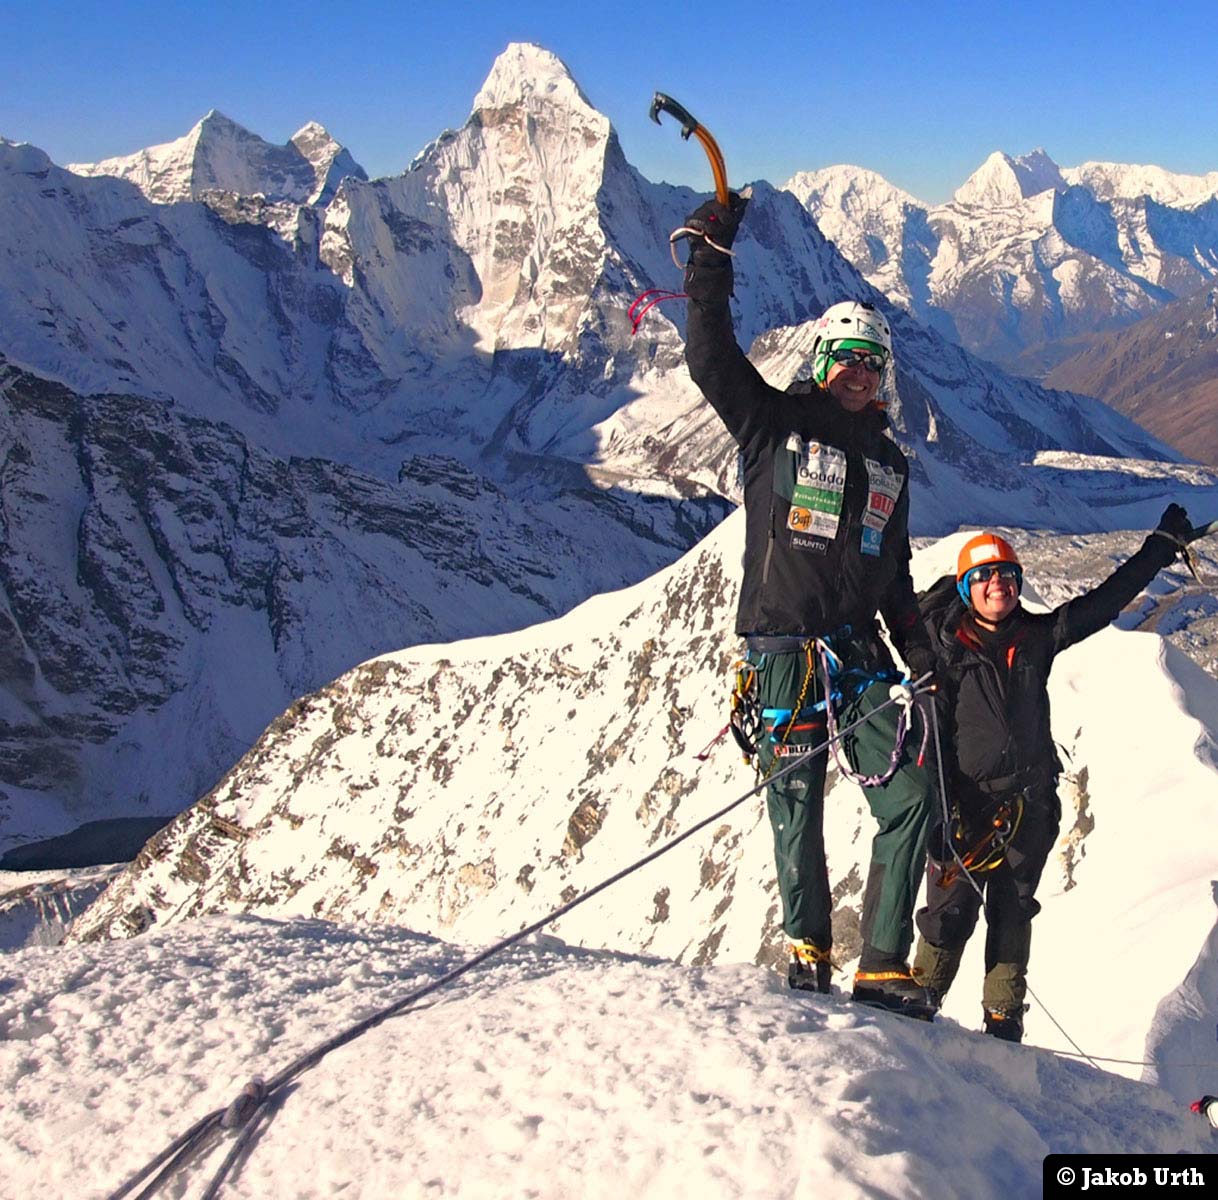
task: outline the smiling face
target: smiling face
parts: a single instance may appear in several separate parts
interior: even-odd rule
[[[985,626],[994,627],[1014,610],[1018,603],[1020,588],[1018,577],[1012,569],[994,569],[981,568],[969,582],[970,602],[975,618]]]
[[[833,363],[826,376],[825,386],[841,407],[847,412],[858,413],[872,403],[879,391],[881,375],[864,367],[860,356],[855,362]]]

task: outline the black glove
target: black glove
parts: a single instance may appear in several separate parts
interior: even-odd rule
[[[708,201],[699,206],[685,221],[685,227],[703,234],[724,250],[731,248],[749,200],[733,192],[728,192],[728,206],[720,204],[717,199]],[[694,237],[691,252],[705,251],[712,254],[717,252],[703,241]]]
[[[685,235],[690,241],[690,256],[685,268],[684,290],[691,299],[713,303],[726,303],[734,288],[733,256],[722,251],[730,250],[749,200],[729,192],[729,206],[722,205],[716,200],[705,202],[686,219],[685,227],[696,232]],[[708,243],[707,238],[714,242],[714,247]]]
[[[1185,509],[1172,502],[1164,511],[1155,532],[1163,535],[1179,545],[1187,545],[1192,539],[1194,532]]]
[[[926,646],[916,644],[903,649],[902,654],[909,669],[912,680],[918,680],[928,673],[934,672],[937,666],[937,658],[933,650]]]

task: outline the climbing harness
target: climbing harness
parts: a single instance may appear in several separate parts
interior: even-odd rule
[[[179,1169],[211,1145],[225,1132],[240,1131],[201,1199],[214,1200],[235,1163],[249,1150],[273,1103],[296,1076],[314,1066],[330,1053],[450,984],[494,956],[529,937],[717,822],[765,788],[765,780],[659,847],[544,916],[489,947],[448,972],[338,1034],[295,1060],[269,1080],[254,1077],[230,1104],[207,1114],[172,1142],[168,1147],[111,1193],[106,1200],[120,1200],[153,1176],[134,1200],[147,1200]],[[772,782],[797,769],[806,760],[828,749],[828,740],[794,758],[771,777]],[[897,702],[892,698],[839,731],[841,737]],[[929,678],[929,674],[912,686],[916,689]]]
[[[1022,821],[1025,803],[1022,791],[1012,799],[998,802],[980,837],[961,854],[955,853],[954,844],[964,842],[965,836],[962,818],[956,812],[945,827],[945,836],[953,846],[954,862],[945,864],[937,882],[940,887],[950,887],[963,871],[975,875],[995,869],[1005,861],[1006,853]]]
[[[872,674],[857,668],[844,669],[841,659],[834,653],[827,640],[818,638],[816,642],[824,684],[826,721],[833,756],[842,775],[865,788],[879,787],[888,782],[897,771],[911,725],[915,697],[913,687],[906,681],[895,680],[894,671],[883,671]],[[900,710],[894,740],[887,768],[880,774],[866,775],[854,771],[841,748],[834,707],[844,695],[858,696],[875,682],[890,682],[889,702],[898,704]],[[929,735],[929,728],[923,715],[922,724],[923,735],[917,762],[920,767],[924,761]],[[843,686],[848,678],[853,680],[849,691]]]
[[[933,738],[939,782],[940,802],[945,828],[949,827],[951,819],[947,791],[937,707],[932,702],[930,706],[933,731]],[[1066,1040],[1073,1046],[1078,1055],[1098,1070],[1100,1069],[1095,1059],[1086,1053],[1064,1028],[1025,979],[1026,994],[1033,999]],[[984,892],[974,878],[972,873],[959,854],[950,836],[947,844],[957,865],[983,904],[985,899]]]

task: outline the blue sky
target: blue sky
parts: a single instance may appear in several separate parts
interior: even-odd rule
[[[1186,174],[1218,170],[1218,4],[1187,1],[1164,6],[1124,3],[889,3],[852,4],[632,3],[379,3],[316,5],[273,0],[182,5],[127,2],[0,4],[0,135],[42,146],[56,162],[96,160],[177,138],[214,107],[269,140],[281,143],[308,120],[320,120],[374,176],[396,173],[441,129],[461,125],[495,57],[511,41],[535,41],[561,56],[593,103],[613,121],[628,157],[645,175],[710,190],[709,171],[697,147],[648,122],[645,109],[656,87],[677,97],[713,131],[724,151],[733,185],[764,177],[779,185],[795,171],[849,161],[875,170],[929,203],[944,200],[995,149],[1018,155],[1041,145],[1064,167],[1091,159],[1152,163]]]

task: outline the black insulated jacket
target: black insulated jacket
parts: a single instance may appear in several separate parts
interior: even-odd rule
[[[1055,655],[1106,627],[1176,554],[1168,540],[1152,535],[1135,554],[1097,587],[1047,613],[1030,613],[1020,605],[990,635],[975,624],[956,592],[956,579],[946,575],[920,597],[920,604],[939,656],[937,675],[949,717],[949,740],[961,795],[993,795],[1054,782],[1061,769],[1051,731],[1048,679]]]
[[[909,570],[908,507],[908,465],[899,447],[886,435],[887,419],[877,408],[850,415],[813,381],[797,382],[784,392],[767,384],[736,343],[726,298],[721,301],[689,301],[686,356],[690,373],[739,446],[743,465],[746,524],[744,575],[735,627],[738,634],[825,636],[849,624],[857,634],[873,632],[878,610],[901,656],[916,647],[928,668],[931,647],[918,610]]]

